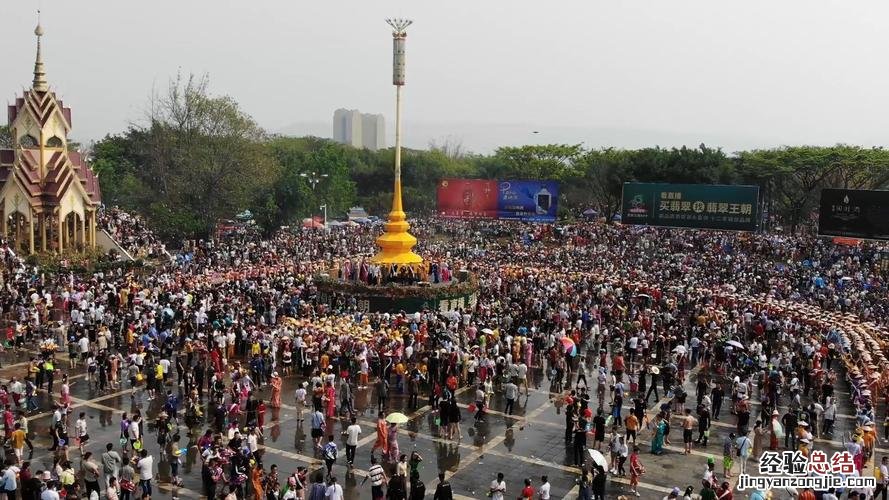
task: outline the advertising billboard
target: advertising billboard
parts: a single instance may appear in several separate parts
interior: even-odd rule
[[[695,228],[721,230],[754,231],[757,225],[758,186],[728,185],[643,183],[625,183],[623,188],[622,205],[622,223],[629,224],[687,228]]]
[[[506,180],[498,182],[498,215],[499,219],[545,222],[555,222],[557,215],[558,207],[559,185],[558,181],[538,180]]]
[[[477,218],[492,219],[498,216],[498,200],[497,181],[493,180],[469,179],[444,179],[439,182],[437,189],[437,198],[438,214],[443,217],[464,218]]]
[[[889,240],[889,191],[838,189],[823,189],[821,193],[818,230],[819,235],[879,240]]]
[[[439,182],[437,189],[437,212],[439,216],[455,218],[472,218],[518,220],[541,222],[554,222],[557,216],[558,208],[559,185],[557,181],[521,180],[444,179]]]

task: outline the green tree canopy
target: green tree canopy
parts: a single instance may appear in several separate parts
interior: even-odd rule
[[[135,126],[123,134],[106,138],[94,146],[95,169],[99,175],[106,201],[142,212],[153,222],[161,235],[170,238],[205,236],[216,221],[250,207],[259,192],[269,188],[278,177],[279,169],[265,144],[265,132],[228,96],[212,96],[208,91],[208,79],[191,76],[187,80],[180,77],[171,82],[166,93],[153,99],[148,124]]]
[[[147,122],[101,140],[93,146],[93,167],[99,175],[105,202],[144,214],[166,240],[208,235],[215,222],[249,208],[267,231],[320,213],[319,205],[327,205],[329,217],[341,217],[350,206],[361,204],[372,214],[385,216],[392,204],[394,149],[357,149],[321,138],[268,136],[230,97],[211,95],[206,78],[175,78],[163,94],[152,99]],[[490,155],[466,154],[459,143],[433,144],[429,151],[405,149],[402,155],[404,207],[413,216],[434,211],[438,181],[445,178],[547,179],[561,182],[561,212],[577,215],[585,208],[594,207],[610,220],[619,209],[624,182],[754,184],[760,187],[761,210],[774,220],[795,230],[817,207],[820,190],[826,187],[877,189],[889,187],[889,152],[883,149],[843,145],[828,147],[798,146],[740,152],[730,156],[719,149],[703,145],[689,148],[587,149],[576,143],[501,147]],[[8,127],[0,127],[0,148],[11,142]],[[323,176],[313,190],[306,176],[313,172]]]

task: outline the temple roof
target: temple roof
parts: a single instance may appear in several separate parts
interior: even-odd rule
[[[47,150],[46,175],[42,186],[39,173],[40,150],[36,149],[21,149],[17,158],[14,150],[0,150],[0,183],[4,183],[13,175],[27,194],[32,206],[53,206],[58,204],[75,181],[81,186],[92,204],[101,203],[101,193],[97,176],[84,162],[80,152],[67,152],[63,150]]]
[[[72,126],[70,108],[64,107],[62,100],[58,99],[55,93],[50,91],[42,92],[31,89],[26,91],[23,96],[16,99],[15,104],[8,106],[8,121],[10,124],[14,122],[20,113],[26,110],[30,110],[41,127],[46,124],[54,111],[59,109],[69,131]]]

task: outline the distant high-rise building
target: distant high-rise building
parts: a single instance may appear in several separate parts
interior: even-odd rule
[[[334,141],[354,147],[375,150],[385,147],[385,124],[383,115],[363,114],[358,110],[349,110],[341,108],[336,110],[333,117],[333,137]]]
[[[373,151],[380,149],[385,148],[385,129],[384,118],[382,114],[362,114],[362,143],[363,147]]]

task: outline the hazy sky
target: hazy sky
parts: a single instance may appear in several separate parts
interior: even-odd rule
[[[330,134],[331,115],[338,106],[385,114],[389,125],[394,121],[394,88],[391,84],[391,39],[384,17],[405,16],[415,20],[408,34],[404,127],[408,145],[419,146],[450,135],[470,149],[487,152],[498,145],[540,142],[583,142],[589,146],[693,145],[703,141],[731,150],[785,144],[889,144],[889,2],[882,0],[833,1],[817,0],[649,0],[627,1],[581,0],[322,1],[96,0],[42,0],[45,60],[49,82],[74,112],[74,136],[82,140],[99,138],[142,119],[152,86],[163,88],[178,71],[210,74],[212,92],[231,95],[267,130]],[[10,103],[32,79],[36,1],[0,0],[0,38],[4,60],[0,77],[0,92]]]

